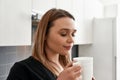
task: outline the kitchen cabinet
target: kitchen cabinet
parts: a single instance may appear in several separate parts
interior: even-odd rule
[[[76,22],[78,26],[76,26],[77,30],[77,32],[75,38],[75,44],[86,44],[91,43],[90,39],[89,40],[88,39],[88,38],[86,40],[85,38],[87,37],[86,35],[85,28],[83,26],[83,17],[82,19],[83,15],[83,5],[82,0],[68,0],[70,1],[66,0],[53,0],[49,2],[49,4],[45,4],[47,3],[45,0],[33,0],[33,5],[32,9],[41,14],[43,14],[48,10],[51,8],[57,8],[64,9],[68,11],[75,17],[76,21],[74,22]],[[88,31],[87,34],[89,33],[89,36],[88,36],[90,38],[91,38],[91,32]]]
[[[92,40],[90,40],[92,37],[92,35],[90,31],[91,31],[92,27],[89,29],[89,30],[88,32],[86,28],[88,27],[85,27],[84,22],[84,14],[83,16],[84,10],[83,11],[84,7],[83,2],[84,4],[83,0],[72,0],[72,13],[75,18],[77,33],[76,31],[75,41],[75,45],[91,44],[92,42]],[[88,35],[89,33],[89,37]]]
[[[51,0],[50,2],[46,2],[46,0],[33,0],[33,5],[32,9],[35,10],[39,11],[38,12],[43,14],[44,13],[49,9],[52,8],[59,8],[64,9],[70,12],[75,18],[77,32],[75,38],[75,45],[91,44],[93,43],[92,36],[93,35],[92,30],[92,21],[93,17],[102,15],[102,5],[95,0],[89,1],[91,0]],[[45,4],[48,3],[50,4]],[[95,12],[96,11],[98,12]],[[89,13],[91,14],[88,14]]]
[[[27,45],[31,45],[31,0],[0,0],[0,46],[14,46]]]
[[[32,11],[37,11],[35,12],[40,14],[38,15],[43,15],[46,11],[52,8],[55,8],[56,6],[56,0],[48,0],[50,1],[46,0],[32,0]]]

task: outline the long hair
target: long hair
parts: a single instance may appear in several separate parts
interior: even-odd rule
[[[41,63],[53,73],[56,75],[58,75],[58,73],[57,69],[50,64],[51,63],[49,59],[47,58],[45,48],[46,44],[45,46],[46,41],[45,43],[45,38],[47,35],[48,33],[49,35],[49,29],[54,25],[53,22],[58,19],[64,17],[68,17],[74,20],[75,20],[73,16],[68,12],[64,10],[60,9],[53,8],[51,9],[44,14],[39,23],[37,28],[35,40],[33,48],[33,57],[37,58]],[[70,59],[69,54],[67,55],[60,55],[59,58],[60,64],[64,67],[66,66],[69,61],[70,63]]]

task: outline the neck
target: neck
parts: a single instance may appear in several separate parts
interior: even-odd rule
[[[52,64],[55,68],[56,66],[56,68],[60,73],[63,69],[63,68],[59,60],[59,53],[57,53],[53,52],[48,49],[46,51],[47,57],[51,62],[51,66]]]

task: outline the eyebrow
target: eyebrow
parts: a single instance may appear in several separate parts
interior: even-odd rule
[[[71,29],[63,28],[59,31],[65,30],[70,31],[68,30],[73,30],[74,32],[78,31],[75,29]]]

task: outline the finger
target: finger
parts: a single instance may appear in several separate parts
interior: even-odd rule
[[[71,67],[71,70],[75,72],[81,70],[81,66],[79,65],[73,65],[75,66]]]
[[[76,67],[73,71],[75,72],[79,71],[82,71],[82,68],[80,66]]]
[[[74,73],[76,77],[80,77],[82,75],[82,71],[81,70],[74,72]]]
[[[67,64],[65,68],[71,67],[73,63],[74,62],[71,62]]]

